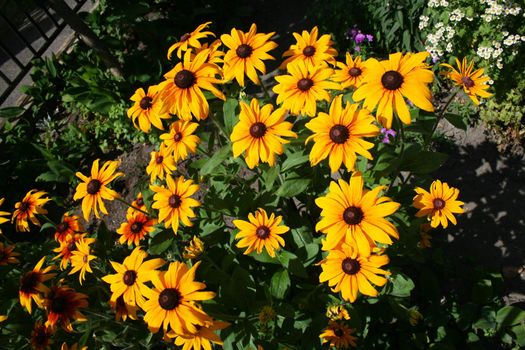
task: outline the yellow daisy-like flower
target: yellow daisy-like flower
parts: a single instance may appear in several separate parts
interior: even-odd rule
[[[203,253],[204,249],[204,245],[203,241],[198,238],[197,236],[193,236],[192,240],[189,243],[184,249],[183,256],[184,259],[195,259],[197,258]]]
[[[136,211],[130,212],[128,211],[126,218],[126,222],[123,222],[117,231],[120,236],[119,241],[121,244],[125,244],[139,246],[140,241],[144,239],[146,234],[153,232],[155,226],[158,220],[149,217],[142,212]]]
[[[416,326],[419,322],[419,321],[423,319],[423,316],[415,307],[408,310],[409,322],[411,326]]]
[[[353,302],[357,299],[358,290],[361,294],[374,297],[378,295],[377,290],[369,283],[371,282],[377,286],[384,286],[388,280],[384,276],[379,275],[388,275],[390,272],[380,269],[380,267],[389,263],[389,258],[385,255],[364,255],[359,253],[355,245],[343,243],[340,247],[330,250],[327,257],[321,262],[322,272],[318,278],[321,283],[327,281],[333,292],[341,292],[342,298],[347,301]]]
[[[47,312],[47,318],[46,325],[54,329],[59,326],[69,333],[73,331],[71,320],[83,322],[88,320],[79,310],[80,309],[88,307],[88,296],[82,293],[78,293],[74,290],[66,286],[53,286],[47,294],[44,303],[45,308]]]
[[[42,198],[48,194],[46,192],[33,189],[29,191],[21,201],[15,204],[15,210],[12,217],[11,222],[14,222],[16,219],[16,231],[21,232],[19,231],[28,232],[29,230],[29,225],[28,220],[39,227],[41,224],[34,214],[47,214],[47,210],[42,207],[52,199],[46,197]]]
[[[355,329],[350,328],[341,322],[330,321],[328,326],[323,332],[320,336],[323,344],[329,343],[330,347],[334,347],[338,349],[346,349],[350,347],[357,347],[356,341],[357,339],[356,337],[351,335],[355,332]]]
[[[337,182],[331,181],[328,194],[324,197],[317,198],[315,202],[322,210],[321,214],[322,218],[316,225],[316,230],[326,234],[326,240],[323,245],[323,250],[330,250],[344,242],[351,244],[355,242],[360,254],[366,256],[371,254],[371,246],[376,242],[389,245],[393,243],[390,237],[398,238],[399,234],[394,225],[384,218],[396,212],[400,205],[387,197],[379,197],[379,194],[386,186],[379,186],[369,191],[364,189],[364,181],[360,172],[354,172],[349,183],[340,178]]]
[[[136,198],[132,201],[131,205],[127,210],[127,215],[132,214],[135,212],[141,212],[135,209],[139,209],[144,212],[148,212],[148,210],[144,202],[143,194],[139,192]]]
[[[196,306],[196,301],[207,300],[212,299],[216,294],[208,291],[202,291],[206,286],[204,283],[195,281],[195,272],[201,262],[197,262],[190,270],[185,263],[177,262],[171,262],[167,271],[154,276],[152,280],[154,287],[149,294],[143,308],[146,313],[144,319],[151,331],[155,333],[162,327],[165,333],[172,331],[177,334],[183,335],[190,333],[194,334],[198,332],[198,327],[205,327],[211,324],[212,320],[206,313]]]
[[[69,276],[79,271],[79,281],[82,286],[83,280],[84,282],[86,272],[93,273],[89,263],[97,257],[90,254],[90,244],[93,240],[85,240],[84,238],[80,238],[75,244],[76,248],[72,253],[72,255],[70,259],[71,263],[72,269],[69,273]]]
[[[151,281],[153,277],[158,273],[157,269],[161,267],[165,262],[163,259],[158,258],[145,261],[143,260],[147,258],[148,254],[139,247],[136,247],[129,256],[125,258],[122,264],[110,260],[113,269],[118,273],[107,275],[101,279],[109,284],[112,293],[110,301],[115,303],[119,297],[123,297],[126,305],[143,307],[146,297],[151,289],[145,283]]]
[[[430,193],[417,186],[415,190],[417,194],[413,199],[413,206],[419,210],[416,214],[417,217],[422,217],[426,216],[430,222],[431,227],[435,228],[441,224],[445,229],[448,225],[448,221],[455,225],[458,224],[453,214],[459,214],[464,213],[464,209],[462,207],[465,202],[458,201],[459,191],[457,188],[451,187],[446,183],[436,179],[430,186]]]
[[[305,125],[310,130],[314,132],[306,141],[314,140],[314,145],[310,153],[310,161],[312,166],[316,165],[325,158],[329,157],[329,165],[332,173],[337,172],[343,162],[349,171],[353,170],[357,153],[368,159],[372,160],[372,155],[368,150],[373,148],[374,144],[363,139],[365,137],[372,137],[379,134],[379,129],[373,124],[375,119],[367,109],[360,109],[358,104],[351,104],[347,102],[343,110],[342,95],[338,95],[332,102],[330,107],[329,114],[322,112]]]
[[[342,88],[345,89],[350,87],[354,88],[358,88],[361,86],[367,70],[366,65],[367,62],[362,62],[361,56],[358,56],[353,59],[350,53],[346,53],[346,64],[342,62],[337,62],[336,64],[339,69],[334,72],[333,81],[340,83]]]
[[[455,59],[458,70],[449,64],[440,64],[452,70],[443,74],[453,81],[456,85],[463,88],[463,90],[477,106],[480,102],[477,96],[485,98],[491,97],[493,95],[487,91],[491,85],[485,84],[491,79],[487,76],[483,75],[485,70],[481,68],[474,71],[474,63],[472,60],[469,64],[465,56],[461,63],[456,57]]]
[[[219,65],[223,63],[223,57],[225,53],[219,49],[222,45],[221,39],[217,39],[210,44],[204,43],[201,48],[195,49],[195,53],[194,55],[192,51],[192,60],[194,57],[196,55],[203,51],[207,53],[208,57],[206,60],[207,63],[211,63]]]
[[[53,342],[51,338],[54,332],[51,328],[45,325],[40,321],[37,321],[31,333],[31,343],[32,349],[37,350],[43,350],[50,349],[50,346]]]
[[[84,237],[87,235],[85,234],[81,234],[73,233],[75,234],[70,234],[61,242],[59,247],[53,250],[55,252],[59,254],[52,260],[61,259],[60,267],[62,270],[66,269],[73,255],[73,253],[77,248],[76,243],[82,239],[85,243],[89,244],[93,243],[96,239]]]
[[[49,266],[43,269],[42,268],[46,257],[42,257],[33,270],[26,273],[21,277],[20,283],[19,296],[21,305],[26,308],[30,314],[32,311],[32,301],[34,300],[38,307],[42,307],[43,303],[43,299],[41,295],[49,292],[49,288],[42,283],[52,278],[57,274],[51,273],[47,273],[54,269],[54,266]]]
[[[190,121],[178,120],[171,124],[169,133],[163,133],[160,137],[167,149],[167,152],[172,153],[175,162],[188,158],[190,153],[196,153],[200,138],[193,134],[197,128],[199,124]]]
[[[255,84],[260,85],[260,82],[257,71],[264,75],[267,71],[263,60],[276,59],[267,52],[277,47],[276,43],[269,40],[276,32],[272,32],[267,34],[257,33],[257,28],[255,24],[252,24],[248,33],[232,28],[230,35],[226,34],[221,35],[221,41],[229,48],[224,57],[224,64],[223,68],[224,74],[224,81],[229,81],[235,78],[240,86],[245,86],[244,76],[246,75]]]
[[[290,230],[287,226],[281,224],[282,216],[276,216],[272,213],[269,218],[264,209],[260,208],[254,213],[256,214],[249,213],[248,218],[249,222],[242,220],[233,220],[233,224],[241,231],[236,235],[235,239],[240,239],[236,246],[239,248],[247,248],[244,253],[245,255],[249,254],[255,250],[259,255],[264,247],[271,257],[275,257],[275,250],[285,245],[284,239],[280,236]]]
[[[91,174],[90,178],[77,171],[76,176],[80,178],[83,182],[78,184],[73,199],[76,200],[82,199],[82,210],[85,220],[88,220],[92,208],[96,217],[100,219],[99,212],[99,208],[102,213],[108,214],[107,210],[102,199],[113,200],[119,196],[118,193],[108,188],[107,185],[116,178],[125,175],[121,172],[116,172],[119,162],[117,161],[106,161],[100,170],[99,167],[99,158],[92,163]]]
[[[152,124],[158,129],[163,130],[164,128],[162,123],[162,119],[167,119],[171,117],[165,110],[163,103],[160,97],[160,91],[158,86],[149,86],[146,94],[143,88],[137,89],[130,99],[134,104],[127,112],[127,116],[131,118],[135,127],[147,133],[149,133]]]
[[[201,348],[204,350],[212,350],[212,344],[223,345],[223,343],[219,336],[215,332],[215,331],[224,329],[230,325],[225,322],[214,320],[210,325],[202,327],[197,327],[198,331],[195,333],[189,333],[180,335],[178,334],[173,334],[175,337],[174,344],[177,346],[182,347],[182,350],[201,350]]]
[[[125,303],[122,294],[114,301],[110,300],[109,303],[112,309],[116,313],[115,320],[120,322],[120,320],[125,321],[129,317],[132,321],[137,319],[136,313],[139,307],[131,305]]]
[[[316,26],[309,32],[303,29],[302,34],[292,33],[296,40],[296,44],[291,45],[289,49],[283,53],[283,57],[289,57],[283,61],[279,68],[283,70],[287,68],[288,63],[298,60],[304,61],[307,66],[311,66],[326,65],[327,62],[335,65],[335,58],[339,52],[332,47],[333,43],[329,34],[324,34],[318,40],[318,27]]]
[[[241,112],[239,116],[240,120],[234,127],[230,138],[233,143],[233,154],[236,158],[246,150],[246,162],[249,168],[251,169],[258,165],[260,161],[267,163],[272,167],[275,163],[275,154],[279,155],[284,153],[283,144],[290,142],[282,138],[282,136],[291,137],[297,137],[297,134],[291,130],[293,126],[290,122],[285,122],[286,110],[281,107],[273,111],[273,105],[267,104],[260,108],[258,100],[254,98],[249,105],[243,102],[240,103],[241,108]]]
[[[78,343],[76,343],[70,346],[66,345],[68,344],[64,342],[65,343],[62,343],[60,350],[86,350],[89,348],[86,346],[82,346],[80,349]]]
[[[288,74],[274,77],[278,84],[272,88],[277,95],[277,103],[282,105],[283,108],[290,110],[291,114],[296,115],[302,114],[312,117],[316,115],[317,107],[317,101],[323,100],[330,101],[330,96],[326,90],[330,89],[339,90],[340,86],[339,84],[328,80],[334,73],[333,69],[322,66],[307,66],[303,60],[298,60],[287,65]]]
[[[179,225],[179,219],[186,226],[193,226],[193,224],[189,219],[196,216],[192,208],[201,205],[198,201],[190,197],[199,189],[199,185],[193,184],[193,180],[187,180],[181,175],[176,181],[169,175],[166,175],[166,181],[168,188],[152,185],[150,187],[155,193],[153,198],[154,200],[152,207],[159,210],[158,219],[159,223],[164,221],[166,229],[171,226],[176,235]]]
[[[5,266],[9,264],[17,264],[21,262],[16,258],[21,253],[15,252],[14,253],[15,245],[4,245],[4,243],[0,242],[0,266]]]
[[[218,66],[211,63],[207,63],[208,53],[205,51],[198,53],[192,60],[189,52],[186,53],[183,61],[178,63],[174,68],[163,76],[167,79],[158,85],[162,91],[162,97],[164,102],[170,113],[177,115],[180,119],[191,120],[193,115],[197,120],[206,119],[209,113],[209,105],[201,89],[209,90],[213,95],[223,100],[226,99],[223,93],[218,90],[213,84],[221,83],[221,81],[214,76],[220,76],[220,70]]]
[[[61,243],[66,239],[68,235],[73,235],[83,231],[82,225],[79,221],[79,217],[75,215],[70,215],[66,212],[63,216],[62,220],[56,227],[56,231],[54,235],[56,241]]]
[[[150,183],[154,183],[156,179],[163,180],[166,174],[172,174],[172,172],[176,170],[176,166],[173,158],[167,148],[161,144],[159,151],[154,151],[150,153],[151,158],[149,163],[146,168],[146,172],[150,177]]]
[[[210,31],[203,31],[213,22],[205,22],[207,23],[200,24],[195,30],[190,33],[186,33],[182,35],[179,41],[171,46],[168,50],[167,57],[168,59],[172,59],[171,58],[173,51],[177,50],[177,57],[180,58],[182,57],[182,53],[192,49],[192,48],[197,49],[202,48],[202,44],[198,41],[201,39],[206,38],[209,36],[216,36]]]
[[[411,124],[411,118],[405,98],[409,99],[414,105],[426,111],[433,112],[434,108],[431,101],[431,93],[428,85],[434,80],[434,74],[423,61],[429,56],[427,51],[414,54],[409,53],[404,56],[400,53],[390,54],[388,60],[378,61],[374,58],[368,59],[366,65],[367,73],[361,85],[353,94],[353,101],[364,101],[363,107],[371,111],[377,106],[376,116],[378,120],[385,128],[391,129],[394,109],[403,124]]]
[[[9,219],[2,216],[10,216],[11,214],[11,213],[3,211],[0,211],[0,224],[2,224],[9,221]],[[1,207],[5,200],[5,199],[6,198],[0,198],[0,205]],[[0,234],[2,234],[2,230],[0,228]]]
[[[350,318],[349,314],[346,308],[342,305],[332,305],[327,308],[326,314],[327,318],[328,318],[333,321],[341,320],[346,319],[344,320],[349,320]]]

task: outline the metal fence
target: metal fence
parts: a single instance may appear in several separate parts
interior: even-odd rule
[[[57,37],[65,26],[64,21],[51,9],[47,6],[45,1],[11,0],[0,0],[0,105],[4,102],[30,70],[32,66],[31,61],[35,58],[41,57]],[[76,13],[88,0],[67,0],[66,2]]]

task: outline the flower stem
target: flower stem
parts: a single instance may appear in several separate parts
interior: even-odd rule
[[[116,200],[120,202],[121,202],[129,207],[146,215],[149,216],[149,213],[134,206],[126,201],[120,197],[115,197]]]
[[[437,128],[440,122],[451,103],[459,92],[459,89],[455,89],[449,99],[448,99],[440,113],[439,113],[435,123],[429,136],[424,145],[424,149],[428,147]]]

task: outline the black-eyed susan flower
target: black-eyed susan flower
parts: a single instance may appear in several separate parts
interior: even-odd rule
[[[173,51],[177,50],[177,57],[180,58],[182,57],[182,53],[192,49],[198,49],[202,47],[202,45],[199,40],[206,38],[209,36],[216,36],[210,31],[203,31],[213,22],[205,22],[207,23],[200,24],[195,30],[190,33],[186,33],[182,35],[179,41],[171,46],[168,50],[167,56],[170,60]]]
[[[296,43],[290,46],[288,50],[284,52],[283,57],[288,57],[282,63],[279,68],[282,69],[286,69],[288,63],[299,60],[305,62],[307,66],[311,66],[326,65],[327,62],[335,65],[335,58],[338,54],[336,50],[332,47],[333,43],[330,34],[325,34],[318,38],[319,34],[317,25],[310,32],[303,30],[301,34],[297,33],[292,33],[296,40]]]
[[[75,243],[76,249],[72,251],[72,255],[70,259],[71,264],[72,268],[69,275],[79,272],[79,281],[82,286],[83,280],[84,282],[86,272],[89,273],[93,273],[90,264],[92,260],[96,259],[96,255],[91,255],[91,251],[90,244],[93,240],[88,240],[81,238]]]
[[[62,343],[60,350],[88,350],[88,348],[89,347],[85,346],[80,347],[78,343],[75,343],[70,346],[66,345],[68,344],[64,342],[65,343]]]
[[[181,347],[182,350],[200,350],[201,348],[204,350],[212,350],[212,344],[223,345],[223,343],[219,336],[215,333],[217,330],[221,330],[229,326],[229,324],[225,322],[219,321],[214,320],[210,325],[202,327],[197,327],[198,331],[195,333],[178,334],[174,334],[175,337],[174,342],[175,345]]]
[[[9,264],[17,264],[20,262],[16,257],[20,255],[20,253],[14,251],[15,247],[15,245],[4,245],[4,243],[0,242],[0,266],[5,266]]]
[[[353,170],[357,154],[371,160],[372,156],[368,150],[373,148],[374,144],[363,139],[365,137],[372,137],[379,134],[379,128],[373,124],[375,119],[367,109],[360,109],[358,104],[351,104],[347,102],[343,110],[342,95],[338,95],[332,102],[329,113],[320,112],[318,116],[314,118],[305,125],[308,129],[314,132],[306,141],[314,140],[314,145],[311,150],[309,158],[312,166],[316,165],[325,158],[329,157],[329,165],[332,173],[337,172],[343,163],[349,171]]]
[[[165,110],[162,99],[160,97],[160,91],[158,86],[149,86],[146,94],[143,88],[137,89],[130,99],[134,103],[132,107],[128,109],[127,116],[131,118],[135,127],[147,133],[151,130],[151,125],[153,125],[160,130],[164,129],[162,122],[162,119],[167,119],[171,117]]]
[[[269,305],[264,305],[259,313],[258,318],[260,323],[265,324],[272,321],[276,319],[277,314],[275,310],[272,306]]]
[[[43,191],[39,191],[34,189],[28,192],[21,201],[15,204],[15,210],[12,217],[11,222],[14,222],[16,219],[16,231],[20,232],[21,231],[29,232],[29,226],[28,219],[35,225],[40,226],[40,223],[35,214],[47,214],[47,210],[42,207],[52,199],[45,197],[47,193]]]
[[[122,264],[112,261],[110,262],[113,268],[117,273],[107,275],[101,279],[109,284],[112,293],[110,301],[115,303],[119,297],[123,297],[126,305],[143,307],[145,301],[144,297],[148,295],[150,288],[145,283],[150,281],[158,273],[157,269],[165,263],[163,259],[158,258],[145,261],[144,260],[149,255],[139,247],[136,247],[129,256],[125,258]]]
[[[223,57],[225,53],[219,49],[222,45],[222,43],[220,39],[216,39],[215,41],[210,44],[206,43],[203,44],[201,48],[197,49],[195,49],[195,55],[196,55],[203,51],[206,52],[207,56],[206,62],[209,63],[218,64],[222,64],[223,62]],[[192,56],[192,60],[193,58],[195,56]]]
[[[79,310],[88,307],[88,296],[82,293],[78,293],[72,288],[65,286],[52,286],[46,296],[44,302],[44,306],[47,312],[47,318],[46,325],[54,329],[57,327],[62,327],[65,331],[72,332],[73,330],[71,323],[73,321],[78,321],[83,322],[88,320]]]
[[[352,55],[350,53],[346,53],[346,62],[337,62],[336,64],[339,69],[335,70],[334,77],[333,75],[332,80],[341,84],[341,88],[345,89],[350,87],[355,89],[361,86],[367,70],[366,66],[366,62],[362,62],[362,59],[359,55],[352,59]]]
[[[56,241],[60,243],[66,239],[68,235],[73,235],[82,232],[83,230],[82,224],[79,221],[79,217],[76,215],[70,215],[66,212],[63,217],[60,223],[56,225],[56,230],[54,236]]]
[[[140,191],[133,201],[132,200],[131,206],[128,207],[127,211],[127,215],[132,214],[135,212],[140,212],[140,211],[144,212],[148,212],[148,210],[146,206],[144,200],[143,195]]]
[[[82,210],[85,220],[88,220],[91,210],[93,210],[97,218],[100,218],[99,213],[99,209],[103,214],[108,214],[107,210],[102,199],[109,200],[113,200],[120,195],[106,186],[116,178],[125,175],[121,172],[116,172],[119,162],[117,161],[106,161],[103,166],[99,170],[99,159],[96,159],[92,165],[90,178],[79,172],[75,174],[83,181],[77,185],[73,200],[77,200],[82,199]]]
[[[490,87],[487,83],[490,79],[488,76],[484,75],[484,69],[481,68],[474,71],[474,61],[468,62],[465,56],[461,62],[456,58],[455,59],[458,71],[449,64],[443,63],[441,65],[451,69],[443,74],[450,79],[465,92],[476,105],[481,104],[477,96],[485,98],[491,97],[493,95],[487,91]]]
[[[361,172],[354,172],[349,183],[340,178],[337,182],[331,181],[329,191],[325,197],[316,198],[315,202],[322,210],[321,214],[322,218],[316,225],[316,230],[326,234],[326,240],[323,245],[323,250],[329,250],[344,242],[351,244],[355,242],[361,255],[369,255],[375,242],[389,245],[393,243],[390,237],[399,238],[398,230],[385,217],[394,213],[400,207],[399,203],[393,202],[389,197],[379,197],[380,192],[384,189],[384,186],[379,186],[369,191],[363,188],[364,184]]]
[[[353,101],[364,101],[363,107],[371,111],[377,106],[376,116],[379,122],[386,128],[391,129],[394,109],[403,124],[411,124],[411,118],[405,98],[409,99],[414,105],[426,111],[433,112],[434,108],[431,101],[431,93],[428,85],[434,80],[434,75],[424,61],[428,56],[428,52],[408,53],[404,56],[400,53],[390,54],[388,60],[378,61],[374,58],[368,59],[366,65],[367,73],[361,85],[353,94]]]
[[[150,233],[154,230],[154,226],[157,222],[155,218],[151,218],[142,212],[136,211],[131,212],[127,212],[126,219],[117,230],[117,232],[120,236],[119,241],[122,244],[133,245],[138,246],[141,240],[145,239],[145,235]]]
[[[325,100],[330,102],[330,96],[327,91],[328,89],[340,90],[340,84],[329,80],[334,73],[333,69],[322,66],[307,66],[304,61],[298,60],[287,65],[287,69],[290,74],[277,76],[274,79],[279,83],[273,87],[273,91],[277,94],[277,103],[282,105],[282,107],[290,111],[291,114],[296,115],[302,114],[312,117],[316,115],[317,107],[317,101]]]
[[[0,211],[0,225],[4,223],[9,221],[9,219],[4,217],[5,216],[10,216],[11,214],[11,213],[3,211]],[[6,198],[0,198],[0,205],[1,207],[5,200],[5,199]],[[2,234],[2,231],[0,227],[0,234]]]
[[[356,330],[348,327],[348,326],[341,322],[330,321],[328,327],[324,329],[320,336],[323,344],[328,343],[330,347],[334,347],[338,349],[346,349],[350,347],[357,347],[356,340],[358,339],[352,335]]]
[[[59,247],[53,250],[54,252],[59,254],[52,260],[61,259],[60,266],[61,269],[64,270],[68,267],[74,252],[77,248],[76,243],[82,239],[85,243],[89,244],[93,243],[96,239],[86,237],[85,238],[86,234],[81,234],[76,233],[67,235],[65,239],[61,242]]]
[[[151,152],[150,157],[150,162],[146,168],[146,172],[150,177],[150,183],[154,183],[156,179],[163,180],[166,174],[170,174],[176,170],[176,166],[174,162],[174,159],[168,151],[167,147],[161,144],[160,149],[156,151]]]
[[[54,332],[51,328],[47,326],[40,321],[37,321],[31,333],[31,343],[32,349],[37,350],[45,350],[49,349],[51,344],[53,343],[52,338]]]
[[[348,311],[344,306],[339,304],[340,305],[332,305],[328,307],[326,313],[326,317],[333,321],[343,320],[349,320],[350,318]]]
[[[188,158],[190,153],[196,153],[200,138],[196,135],[193,134],[198,127],[198,123],[189,121],[179,120],[171,123],[169,133],[165,133],[160,136],[160,139],[163,140],[163,144],[167,147],[167,152],[172,153],[175,162]]]
[[[184,248],[183,257],[185,259],[195,259],[197,258],[203,253],[204,249],[204,245],[203,241],[198,238],[197,236],[193,236],[188,245]]]
[[[53,278],[56,274],[48,273],[54,269],[54,266],[49,266],[43,269],[42,268],[46,257],[42,257],[36,265],[33,270],[26,273],[21,277],[20,281],[19,296],[21,305],[30,313],[32,312],[32,301],[34,300],[38,307],[42,307],[43,301],[42,294],[49,292],[49,288],[43,283]]]
[[[186,226],[192,226],[193,224],[189,219],[196,216],[192,208],[200,206],[199,202],[191,197],[199,189],[199,185],[193,183],[191,179],[186,180],[182,175],[176,181],[168,174],[166,178],[167,187],[151,185],[150,187],[155,193],[153,198],[154,202],[152,208],[159,210],[158,219],[159,223],[164,222],[166,228],[171,227],[176,235],[180,220]]]
[[[224,57],[224,64],[223,68],[225,81],[229,81],[235,78],[240,86],[245,86],[244,76],[246,75],[255,84],[260,85],[260,82],[257,71],[266,75],[266,68],[263,60],[276,59],[267,52],[277,47],[277,44],[269,39],[276,33],[272,32],[267,34],[261,33],[257,33],[257,28],[255,24],[252,24],[248,33],[233,28],[230,34],[225,34],[221,35],[221,41],[229,48]]]
[[[429,192],[417,186],[415,190],[417,193],[413,200],[413,206],[419,210],[416,214],[417,217],[427,217],[430,222],[431,227],[435,228],[441,224],[444,229],[448,226],[448,221],[455,225],[458,224],[453,214],[460,214],[464,212],[463,205],[465,204],[461,201],[458,201],[459,191],[457,188],[451,187],[446,183],[439,180],[434,180],[431,185]]]
[[[328,256],[321,262],[322,272],[319,277],[320,282],[327,282],[335,293],[341,292],[342,298],[347,301],[351,302],[355,301],[359,292],[364,295],[375,297],[379,294],[370,282],[377,286],[384,286],[388,280],[384,276],[390,273],[379,268],[389,263],[389,256],[372,254],[370,255],[364,255],[359,252],[354,244],[349,244],[343,243],[342,245],[329,251]]]
[[[415,307],[408,309],[408,314],[409,322],[411,326],[416,326],[419,322],[419,321],[423,319],[423,315],[420,313],[416,307]]]
[[[247,248],[244,253],[246,255],[254,251],[260,254],[264,248],[271,257],[275,257],[275,250],[276,250],[285,245],[284,239],[280,236],[290,230],[287,226],[281,224],[282,220],[282,216],[276,216],[272,213],[269,218],[264,209],[260,208],[255,212],[255,215],[249,212],[248,219],[250,221],[238,220],[233,220],[233,224],[240,230],[237,234],[235,238],[240,239],[236,246],[239,248]]]
[[[239,116],[240,120],[234,127],[230,138],[233,143],[232,147],[234,157],[238,157],[246,150],[246,162],[249,168],[251,169],[258,165],[260,161],[267,163],[272,167],[275,163],[275,154],[279,155],[284,153],[283,144],[290,142],[282,137],[297,137],[297,134],[291,130],[293,126],[292,123],[285,121],[286,109],[280,108],[273,110],[273,105],[267,104],[260,108],[258,100],[254,98],[249,105],[243,102],[240,103],[241,108],[241,112]]]
[[[208,57],[208,53],[204,51],[197,54],[192,60],[189,51],[184,56],[184,60],[178,63],[174,68],[164,75],[165,81],[160,83],[159,86],[162,91],[162,99],[170,113],[174,114],[181,119],[187,120],[191,120],[193,115],[197,120],[206,119],[209,113],[209,105],[207,100],[202,91],[202,89],[209,91],[218,98],[225,100],[225,96],[213,84],[222,83],[216,76],[220,76],[220,70],[217,65],[210,63],[205,63]]]
[[[137,306],[125,303],[122,294],[114,301],[110,300],[109,303],[112,309],[115,313],[115,320],[118,321],[122,320],[125,321],[129,317],[132,321],[137,319],[136,311],[137,313],[138,308]]]
[[[202,291],[206,286],[204,283],[195,281],[195,272],[201,262],[198,262],[190,269],[183,263],[176,261],[169,264],[168,271],[162,272],[158,275],[154,275],[152,280],[154,287],[149,294],[148,299],[144,304],[143,309],[146,313],[144,319],[151,331],[155,333],[162,327],[165,333],[172,331],[177,334],[181,335],[190,333],[194,334],[198,332],[198,327],[204,327],[212,324],[212,319],[202,310],[196,306],[196,301],[208,300],[214,297],[215,293],[207,291]]]

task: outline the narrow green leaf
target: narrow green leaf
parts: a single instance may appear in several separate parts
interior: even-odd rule
[[[229,144],[224,146],[220,149],[206,162],[205,162],[200,170],[200,174],[202,175],[206,175],[210,174],[216,170],[217,166],[218,166],[231,155],[231,145],[229,145]]]
[[[273,297],[279,299],[283,299],[291,284],[289,275],[287,270],[283,269],[278,271],[272,276],[271,280],[270,291]]]
[[[0,118],[7,118],[5,119],[15,118],[21,116],[25,111],[25,109],[20,107],[7,107],[5,108],[1,108],[0,111]]]
[[[239,120],[236,114],[236,109],[239,104],[237,100],[232,98],[229,98],[224,102],[223,106],[223,110],[224,122],[226,130],[228,134],[228,136],[232,132],[234,125],[236,125]]]
[[[311,181],[310,179],[291,179],[285,181],[276,192],[276,195],[280,197],[290,198],[304,192],[308,187]]]

